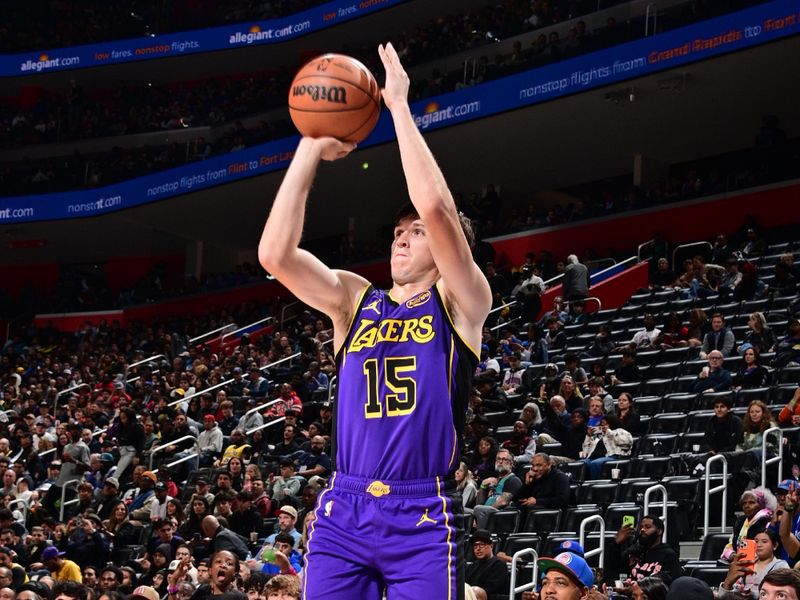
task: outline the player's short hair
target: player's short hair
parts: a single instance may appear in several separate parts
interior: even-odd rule
[[[399,209],[395,216],[394,222],[395,226],[402,221],[410,218],[413,219],[419,219],[420,217],[418,212],[411,202],[407,202]],[[467,216],[460,212],[459,211],[458,215],[461,226],[469,246],[473,247],[475,243],[475,236],[473,226],[471,221]]]

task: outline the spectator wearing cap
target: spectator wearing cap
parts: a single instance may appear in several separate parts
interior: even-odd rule
[[[151,586],[142,585],[135,588],[131,596],[132,600],[160,600],[160,596],[158,592]]]
[[[594,574],[581,554],[576,552],[574,548],[569,548],[552,558],[542,557],[537,562],[541,579],[539,597],[548,600],[577,600],[588,597],[591,589],[594,584]],[[534,597],[527,591],[523,596],[523,600],[529,600]]]
[[[256,365],[252,365],[249,369],[247,382],[245,384],[241,395],[262,399],[266,397],[269,391],[269,381],[264,377],[262,372]]]
[[[139,492],[132,500],[129,506],[129,513],[130,519],[140,521],[145,523],[150,521],[151,511],[153,504],[156,500],[154,488],[157,481],[157,475],[151,471],[144,471],[139,478]]]
[[[93,509],[103,521],[109,518],[114,507],[119,500],[119,491],[120,485],[119,480],[115,477],[106,477],[103,487],[100,491],[93,504]]]
[[[672,582],[666,595],[666,600],[712,600],[716,596],[707,583],[699,578],[683,576],[676,579]],[[775,600],[773,597],[769,600]]]
[[[78,583],[82,583],[82,576],[80,568],[76,563],[71,560],[63,558],[66,553],[60,551],[55,546],[51,546],[44,549],[42,553],[42,562],[46,568],[50,571],[54,580],[59,581],[73,581]]]
[[[249,553],[249,550],[245,541],[237,534],[231,530],[221,525],[218,519],[212,515],[208,515],[203,520],[201,524],[203,532],[207,538],[210,538],[209,549],[212,555],[221,551],[226,551],[230,552],[240,560],[245,560]]]
[[[493,543],[490,533],[484,529],[477,529],[471,538],[472,551],[477,560],[466,568],[465,581],[467,585],[471,586],[477,598],[486,598],[508,592],[509,580],[508,570],[505,563],[493,554]]]
[[[800,482],[793,479],[785,479],[780,482],[775,490],[775,495],[777,502],[777,508],[773,513],[768,529],[779,536],[781,542],[775,553],[776,557],[785,560],[792,568],[800,557],[800,542],[798,537],[800,533],[800,513],[797,509],[797,493],[800,488]]]
[[[297,498],[300,492],[305,483],[305,479],[296,473],[296,466],[293,460],[288,457],[283,457],[279,462],[279,475],[270,475],[271,495],[272,500],[279,504],[288,496]]]
[[[274,533],[267,537],[266,542],[267,545],[274,545],[276,537],[279,533],[287,533],[295,539],[295,545],[301,540],[301,535],[297,528],[298,512],[296,508],[290,505],[284,505],[278,509],[276,515],[278,518]]]
[[[221,430],[216,423],[216,416],[210,413],[203,416],[203,430],[198,437],[198,442],[200,449],[200,466],[205,467],[212,466],[221,455],[223,447],[223,440],[224,436]]]
[[[154,486],[154,490],[155,500],[151,503],[150,517],[150,521],[154,523],[166,518],[166,506],[168,501],[173,498],[168,494],[168,485],[162,481],[157,481]]]

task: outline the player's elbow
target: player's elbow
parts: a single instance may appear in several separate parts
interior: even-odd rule
[[[276,244],[269,244],[261,243],[258,249],[258,260],[263,269],[270,273],[274,273],[279,270],[281,265],[285,262],[287,255],[287,250]]]

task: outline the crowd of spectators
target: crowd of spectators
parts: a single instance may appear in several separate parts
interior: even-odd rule
[[[252,341],[248,335],[226,353],[211,344],[189,344],[188,338],[231,322],[245,322],[279,312],[278,307],[250,304],[234,314],[142,324],[86,326],[74,334],[30,328],[9,339],[0,352],[0,472],[4,472],[0,521],[0,561],[10,572],[12,592],[22,592],[25,577],[47,586],[62,580],[77,581],[100,592],[135,593],[139,586],[150,586],[159,597],[209,593],[205,583],[245,591],[278,573],[297,584],[310,510],[330,471],[331,407],[327,396],[335,370],[328,321],[308,310]],[[485,531],[497,509],[563,508],[573,503],[566,464],[583,463],[587,479],[601,476],[610,461],[629,458],[648,431],[629,386],[643,378],[636,356],[652,350],[684,348],[706,364],[688,384],[690,392],[713,399],[714,416],[709,419],[701,453],[687,453],[686,461],[702,461],[707,452],[723,452],[745,472],[754,468],[764,443],[763,432],[777,420],[786,425],[800,422],[799,390],[777,415],[760,398],[752,398],[740,420],[724,390],[758,390],[780,369],[800,365],[800,326],[797,299],[774,321],[755,310],[745,330],[728,328],[723,314],[708,315],[699,305],[664,322],[645,315],[643,329],[632,328],[612,339],[588,339],[582,352],[575,348],[576,337],[563,329],[588,322],[580,296],[590,292],[587,288],[519,329],[511,322],[494,332],[485,328],[456,481],[477,528],[472,541],[476,561],[510,561],[510,555],[492,552],[493,534]],[[607,574],[630,573],[633,580],[656,575],[668,584],[681,574],[675,551],[663,538],[662,520],[648,515],[634,527],[621,526],[607,558]],[[717,254],[723,258],[742,252],[753,261],[759,244],[749,235],[749,222],[740,249],[731,245]],[[540,282],[543,264],[534,254],[516,269],[529,282]],[[488,418],[501,412],[514,416],[513,428],[501,437]],[[501,275],[487,268],[493,289],[502,289]],[[481,588],[483,569],[471,569],[472,583]],[[739,584],[735,559],[727,586]],[[82,480],[75,490],[65,484],[73,478]],[[130,366],[158,353],[164,356]],[[35,587],[44,599],[47,587]],[[596,337],[610,336],[608,327]]]

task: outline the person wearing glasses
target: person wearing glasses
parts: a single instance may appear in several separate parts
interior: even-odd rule
[[[723,368],[723,361],[724,357],[722,352],[718,350],[713,350],[707,355],[708,365],[702,369],[697,378],[692,385],[690,391],[693,393],[708,393],[713,392],[726,391],[730,389],[733,382],[731,374],[729,371]]]
[[[508,507],[522,486],[522,481],[513,472],[514,463],[512,454],[506,449],[499,449],[495,459],[495,467],[498,477],[485,478],[481,483],[474,511],[475,522],[478,529],[486,529],[490,515],[500,509]]]
[[[486,529],[477,529],[471,539],[473,554],[477,560],[466,568],[465,581],[467,585],[471,586],[476,598],[486,598],[498,594],[508,593],[509,583],[509,577],[506,563],[494,556],[491,535]]]

